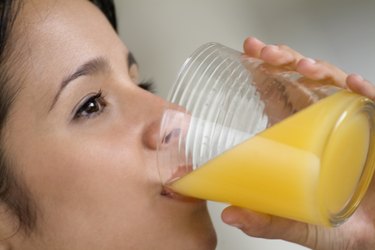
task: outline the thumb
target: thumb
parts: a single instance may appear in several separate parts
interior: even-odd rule
[[[315,248],[316,245],[317,227],[312,225],[283,218],[259,213],[242,208],[232,206],[225,208],[222,214],[222,219],[225,223],[238,228],[246,234],[250,236],[272,239],[280,239],[292,242],[311,248]]]

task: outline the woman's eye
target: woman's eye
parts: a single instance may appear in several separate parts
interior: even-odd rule
[[[83,104],[80,105],[78,109],[75,113],[74,115],[74,119],[91,118],[98,115],[103,111],[107,104],[103,96],[101,91],[98,92],[98,93],[93,96],[90,97],[83,101]]]

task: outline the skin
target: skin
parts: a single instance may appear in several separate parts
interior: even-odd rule
[[[15,25],[16,47],[21,63],[11,69],[11,73],[18,76],[20,90],[13,105],[4,132],[6,140],[5,152],[12,165],[13,170],[28,189],[37,209],[37,227],[28,235],[20,231],[11,237],[0,242],[0,249],[81,249],[215,249],[216,238],[204,201],[179,200],[163,195],[156,164],[156,144],[158,129],[165,101],[137,86],[138,71],[134,64],[128,71],[127,58],[128,51],[100,11],[86,0],[40,0],[25,2]],[[61,90],[61,82],[92,58],[102,58],[95,69],[73,79]],[[14,222],[2,213],[2,221],[9,220],[9,233]],[[2,231],[2,238],[8,236]]]
[[[263,214],[232,206],[225,209],[222,214],[223,221],[242,230],[245,233],[251,236],[274,239],[281,239],[299,244],[313,249],[326,250],[357,249],[365,250],[375,248],[375,181],[373,180],[360,206],[351,218],[342,225],[336,228],[326,228],[307,224],[269,215]],[[375,88],[372,84],[356,74],[347,75],[344,71],[324,61],[320,61],[307,58],[299,53],[284,45],[268,45],[253,37],[250,37],[244,41],[244,48],[245,54],[251,57],[259,58],[272,65],[282,67],[286,67],[300,73],[309,79],[329,84],[333,84],[350,90],[366,96],[375,101]]]
[[[11,68],[12,73],[18,76],[20,90],[12,107],[11,114],[3,133],[6,139],[5,152],[12,165],[12,169],[25,184],[36,206],[38,218],[37,227],[29,234],[19,231],[11,237],[7,237],[15,228],[15,220],[5,207],[1,206],[1,218],[2,223],[0,249],[210,249],[215,249],[216,239],[204,202],[179,200],[163,195],[156,167],[156,141],[159,123],[165,101],[137,87],[138,73],[136,66],[127,65],[126,57],[128,50],[116,35],[103,15],[87,1],[83,0],[26,1],[14,28],[19,39],[15,45],[18,52],[22,57],[16,67]],[[258,237],[283,239],[317,249],[370,249],[374,247],[374,184],[372,184],[361,206],[351,219],[339,228],[327,229],[257,213],[235,207],[229,207],[222,212],[224,222],[238,227],[247,234]],[[253,37],[245,41],[244,50],[247,55],[260,58],[273,65],[291,67],[309,78],[324,82],[332,82],[374,99],[375,91],[372,85],[357,75],[347,75],[336,67],[322,61],[313,61],[285,46],[266,45]],[[63,80],[77,70],[80,66],[94,58],[103,58],[109,65],[93,74],[80,76],[69,83],[56,98]],[[83,109],[80,105],[89,99],[97,110]],[[104,97],[91,99],[101,91]]]

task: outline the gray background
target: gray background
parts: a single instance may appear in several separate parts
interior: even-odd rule
[[[352,1],[344,0],[340,1],[298,0],[192,0],[188,1],[168,0],[117,0],[118,16],[121,36],[128,47],[135,55],[140,66],[143,79],[152,79],[156,81],[157,94],[166,97],[169,88],[175,79],[179,68],[187,57],[201,44],[212,41],[218,42],[241,51],[244,38],[250,35],[255,36],[268,43],[281,44],[286,44],[299,51],[309,57],[323,59],[337,65],[348,72],[361,74],[370,81],[375,82],[375,1],[371,0]],[[244,235],[238,230],[224,225],[220,220],[220,215],[223,205],[214,203],[209,203],[210,210],[217,230],[219,239],[218,250],[241,250],[245,249],[280,250],[289,250],[306,249],[296,245],[281,241],[256,239]]]

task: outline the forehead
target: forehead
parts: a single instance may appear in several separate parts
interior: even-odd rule
[[[87,0],[39,0],[37,1],[25,1],[25,2],[17,20],[20,20],[16,25],[18,33],[17,41],[21,41],[21,45],[25,53],[25,57],[29,56],[33,60],[39,60],[40,64],[42,59],[48,60],[48,65],[53,64],[53,60],[65,55],[71,56],[73,61],[75,56],[81,57],[88,53],[94,53],[96,49],[100,46],[106,45],[110,39],[117,39],[112,28],[102,13],[93,5]]]
[[[126,49],[108,21],[101,11],[95,6],[87,0],[40,0],[36,1],[25,1],[19,13],[14,27],[15,31],[15,47],[17,61],[22,63],[14,67],[15,75],[21,75],[24,83],[21,89],[28,92],[54,91],[56,87],[66,74],[71,73],[72,70],[93,57],[114,57],[121,55],[122,60]],[[46,96],[51,93],[41,93]]]
[[[35,1],[24,1],[21,10],[18,14],[15,29],[15,33],[16,43],[20,42],[19,49],[23,49],[26,58],[27,52],[32,58],[39,59],[39,57],[46,57],[53,53],[53,58],[58,57],[60,51],[71,54],[71,55],[85,53],[87,49],[94,49],[95,44],[99,45],[106,40],[111,39],[117,39],[114,31],[102,12],[95,6],[87,0],[39,0]]]

